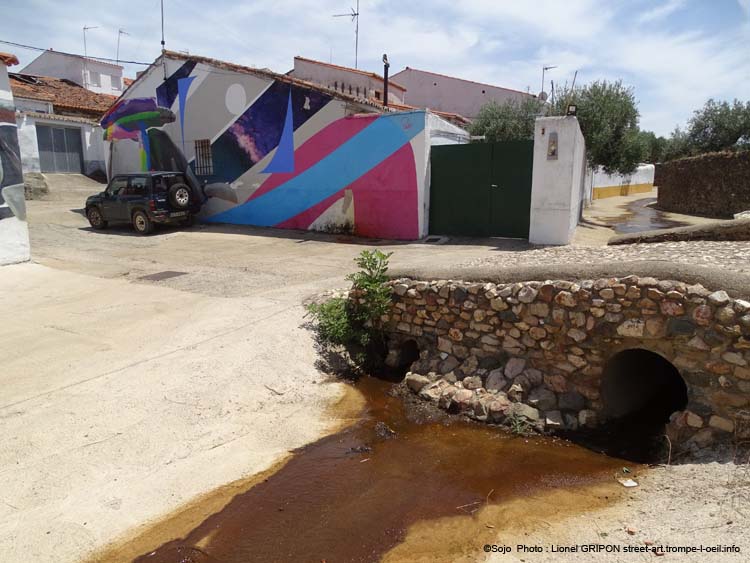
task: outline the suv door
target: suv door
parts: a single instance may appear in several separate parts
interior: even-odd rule
[[[119,199],[119,204],[125,220],[130,220],[134,208],[148,210],[149,206],[148,202],[150,182],[150,178],[146,175],[140,176],[130,176],[127,189],[120,192]]]
[[[108,221],[129,220],[122,211],[119,204],[119,197],[121,192],[127,189],[128,184],[128,180],[127,176],[115,176],[110,182],[105,191],[102,199],[101,208],[103,218]]]

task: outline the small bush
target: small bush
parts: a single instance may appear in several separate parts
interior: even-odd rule
[[[317,321],[317,329],[320,339],[328,343],[335,345],[345,345],[351,342],[354,338],[354,331],[350,321],[347,309],[347,300],[339,297],[331,299],[321,304],[310,304],[307,308],[309,312]]]
[[[306,308],[316,322],[318,340],[325,348],[344,347],[357,368],[361,368],[368,363],[372,346],[383,338],[379,325],[379,318],[389,311],[391,290],[387,283],[388,263],[392,253],[387,254],[378,250],[372,251],[365,250],[354,260],[360,270],[347,276],[347,280],[352,282],[350,299],[338,298],[331,299],[321,304],[311,304]]]

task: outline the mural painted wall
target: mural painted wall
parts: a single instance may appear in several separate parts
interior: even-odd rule
[[[102,120],[106,139],[112,141],[111,173],[187,169],[191,183],[202,204],[200,216],[204,221],[315,230],[346,231],[377,238],[416,239],[426,233],[425,196],[429,147],[428,119],[424,111],[385,114],[371,113],[374,109],[281,76],[276,78],[247,72],[233,72],[196,60],[167,60],[167,81],[159,60]],[[205,154],[196,154],[196,146],[210,146],[209,166]]]
[[[27,261],[30,257],[30,251],[24,192],[24,188],[15,114],[15,109],[5,64],[0,63],[0,265]]]

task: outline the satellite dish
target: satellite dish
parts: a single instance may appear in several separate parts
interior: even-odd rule
[[[544,91],[541,91],[538,95],[538,99],[543,102],[546,102],[548,98],[548,94]]]

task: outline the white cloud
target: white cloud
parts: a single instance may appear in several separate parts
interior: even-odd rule
[[[407,3],[396,0],[361,0],[359,67],[380,72],[382,53],[388,53],[393,72],[410,66],[537,93],[540,87],[542,65],[558,66],[546,75],[546,91],[551,78],[557,84],[569,83],[578,69],[578,83],[618,78],[635,87],[644,126],[665,134],[688,118],[708,97],[750,99],[750,64],[744,47],[750,34],[750,18],[725,18],[721,29],[703,27],[704,23],[684,24],[702,3],[683,0],[664,0],[655,6],[648,0],[537,0],[533,2],[502,0],[416,0]],[[351,66],[354,58],[354,26],[348,18],[332,18],[333,14],[346,12],[355,0],[257,0],[253,2],[182,0],[165,1],[167,48],[285,72],[292,67],[294,55],[303,55]],[[100,26],[87,34],[89,54],[114,58],[119,27],[132,34],[123,37],[120,52],[123,59],[153,61],[160,49],[159,0],[129,0],[126,4],[88,0],[64,3],[51,0],[6,0],[1,28],[3,39],[74,52],[82,52],[82,25]],[[738,0],[738,4],[715,4],[717,9],[738,11],[740,5],[750,17],[750,0]],[[643,22],[679,23],[654,28],[644,31]],[[24,64],[30,61],[37,53],[17,51]],[[126,71],[132,76],[139,67],[129,66]]]
[[[686,0],[668,0],[660,5],[644,12],[638,17],[638,21],[643,24],[646,23],[650,23],[661,20],[685,6]]]

